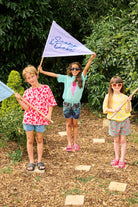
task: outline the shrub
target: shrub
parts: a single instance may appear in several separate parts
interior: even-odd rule
[[[24,91],[24,88],[22,86],[22,80],[20,76],[19,72],[13,70],[13,71],[10,72],[7,83],[7,86],[16,92],[17,92],[21,95],[23,95]],[[6,111],[6,113],[12,109],[16,109],[20,108],[21,110],[21,108],[14,95],[13,93],[13,95],[6,99],[2,101],[2,105],[1,110],[5,113]]]
[[[90,73],[86,82],[86,87],[88,90],[88,100],[93,108],[97,110],[102,110],[102,104],[105,93],[108,93],[108,87],[111,77],[117,75],[121,76],[124,82],[126,90],[126,94],[130,94],[134,89],[138,87],[138,83],[137,58],[137,44],[138,46],[137,37],[137,19],[136,2],[132,2],[134,3],[129,4],[130,9],[125,11],[120,10],[120,14],[116,17],[117,12],[113,7],[111,13],[104,18],[101,19],[98,23],[93,25],[93,31],[91,35],[87,40],[86,46],[90,48],[97,53],[97,57],[94,60],[90,70]],[[135,102],[136,95],[132,101]],[[85,64],[87,59],[84,60]]]
[[[25,131],[24,131],[22,122],[23,118],[23,111],[19,110],[12,109],[12,110],[7,113],[3,114],[2,110],[1,112],[0,110],[0,125],[1,127],[0,132],[1,134],[0,139],[3,140],[10,140],[18,142],[20,144],[25,147],[26,143],[26,136]]]

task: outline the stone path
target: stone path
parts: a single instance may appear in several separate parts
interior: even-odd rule
[[[71,206],[73,205],[78,206],[82,206],[84,203],[84,195],[67,195],[65,201],[65,205],[69,205]],[[112,191],[120,191],[124,192],[126,189],[127,184],[125,183],[121,183],[113,181],[109,185],[109,190]],[[91,168],[91,165],[80,165],[76,166],[75,170],[78,171],[84,171],[88,172]],[[93,139],[93,143],[97,143],[101,144],[105,143],[105,139]],[[66,131],[62,131],[64,132],[59,132],[57,133],[61,136],[67,136]],[[107,126],[108,122],[103,122],[103,126]]]
[[[109,190],[114,191],[120,191],[124,192],[126,189],[127,184],[126,183],[112,182],[111,182],[109,186]]]
[[[83,205],[84,203],[84,195],[68,195],[67,197],[66,195],[65,205],[74,205],[78,206],[79,205]]]

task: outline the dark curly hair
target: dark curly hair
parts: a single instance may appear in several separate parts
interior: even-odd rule
[[[76,77],[74,82],[78,82],[78,83],[79,88],[82,88],[83,84],[83,80],[81,78],[82,71],[82,67],[80,63],[78,62],[72,62],[74,63],[70,63],[67,69],[67,75],[72,77],[73,76],[70,69],[72,68],[72,65],[77,64],[75,65],[79,65],[77,66],[81,69],[80,70],[77,76]]]

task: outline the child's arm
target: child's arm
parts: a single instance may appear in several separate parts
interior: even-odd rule
[[[96,56],[95,52],[94,54],[92,54],[87,63],[83,71],[84,77],[85,77],[90,66],[92,62],[92,61]]]
[[[19,93],[15,93],[15,96],[18,102],[22,108],[26,111],[28,111],[29,107],[29,106],[25,104],[22,100],[22,98]]]
[[[58,75],[56,73],[44,71],[41,66],[38,66],[38,71],[41,73],[45,74],[45,75],[58,78]]]
[[[48,112],[47,116],[48,120],[51,120],[52,113],[53,109],[53,106],[50,106]]]

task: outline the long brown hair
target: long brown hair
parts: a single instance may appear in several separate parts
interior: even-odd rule
[[[77,66],[81,69],[80,70],[74,81],[74,82],[78,82],[79,89],[80,87],[81,89],[83,85],[81,84],[83,84],[83,80],[81,78],[82,71],[82,67],[80,63],[78,62],[72,62],[74,63],[70,63],[67,69],[67,75],[72,77],[73,76],[70,69],[71,69],[72,65],[74,64],[79,65]]]
[[[125,89],[124,88],[123,81],[119,76],[116,76],[112,77],[109,84],[108,95],[108,102],[107,107],[110,108],[111,108],[112,103],[113,93],[112,84],[115,83],[122,83],[122,86],[120,92],[125,94]]]

